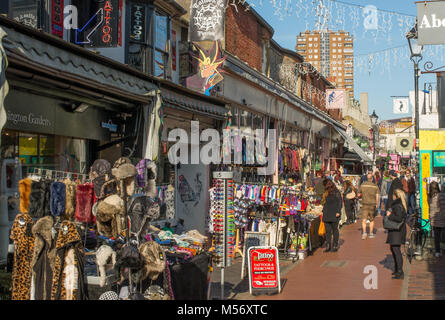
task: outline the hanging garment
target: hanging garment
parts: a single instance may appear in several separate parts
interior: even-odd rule
[[[52,283],[51,294],[51,300],[83,300],[88,299],[88,294],[84,274],[84,254],[80,236],[73,222],[69,221],[63,221],[60,226],[55,247],[56,250]]]
[[[53,233],[52,233],[54,221],[52,216],[46,216],[37,221],[32,228],[32,232],[35,238],[35,243],[32,261],[31,263],[32,273],[33,294],[31,296],[31,300],[51,300],[51,291],[55,254],[55,250],[53,238]]]
[[[72,221],[74,218],[75,211],[76,205],[76,196],[77,184],[69,179],[66,179],[62,182],[65,184],[66,188],[66,196],[65,213],[62,217],[63,220],[68,220]]]
[[[19,181],[20,204],[20,212],[23,213],[28,213],[29,206],[30,200],[31,186],[32,180],[28,178],[26,178]]]
[[[77,185],[76,196],[76,201],[75,220],[79,222],[85,222],[87,223],[92,222],[92,218],[93,194],[94,192],[92,183],[83,184]]]
[[[66,202],[66,186],[64,183],[60,182],[54,182],[51,184],[50,191],[50,206],[51,214],[54,216],[60,216],[64,214],[65,214]]]
[[[46,180],[42,180],[40,181],[33,181],[31,184],[31,188],[30,201],[28,213],[33,218],[40,218],[44,216],[50,215],[50,188],[51,182]]]
[[[10,237],[14,242],[14,253],[12,277],[12,291],[11,300],[30,300],[31,276],[31,264],[34,247],[34,237],[31,230],[33,225],[33,219],[26,213],[16,215],[11,232]]]

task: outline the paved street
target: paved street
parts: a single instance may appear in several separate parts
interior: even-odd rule
[[[405,280],[393,280],[391,276],[393,266],[393,262],[382,226],[382,217],[377,217],[376,222],[376,235],[374,239],[361,240],[361,231],[359,223],[343,227],[340,233],[340,250],[336,253],[323,253],[323,249],[318,249],[313,255],[295,263],[288,261],[281,261],[283,289],[281,294],[270,296],[264,296],[254,297],[248,293],[248,283],[247,278],[241,282],[240,275],[241,265],[239,261],[233,266],[226,269],[225,299],[248,300],[252,299],[265,300],[384,300],[445,300],[445,258],[439,258],[430,257],[421,261],[413,260],[411,265],[404,260]],[[368,290],[364,288],[364,279],[368,275],[364,273],[364,268],[370,264],[377,268],[378,275],[377,290]],[[220,299],[220,270],[216,268],[212,278],[212,299]]]

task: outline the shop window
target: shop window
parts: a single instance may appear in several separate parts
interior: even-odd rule
[[[138,3],[129,2],[127,20],[127,34],[126,63],[142,72],[147,73],[160,78],[171,79],[170,55],[170,50],[169,46],[171,27],[171,18],[167,15],[152,6]]]
[[[87,140],[51,135],[46,135],[18,132],[10,130],[3,130],[1,138],[1,155],[2,159],[11,159],[18,158],[22,167],[22,176],[24,177],[35,168],[63,171],[65,172],[86,173],[87,161]]]

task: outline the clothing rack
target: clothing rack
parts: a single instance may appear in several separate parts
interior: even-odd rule
[[[29,168],[28,170],[28,174],[32,174],[42,176],[54,178],[60,177],[61,178],[67,178],[72,179],[73,177],[76,178],[80,178],[81,181],[85,181],[89,180],[89,175],[87,174],[83,174],[75,172],[68,172],[64,171],[47,169],[35,168]]]

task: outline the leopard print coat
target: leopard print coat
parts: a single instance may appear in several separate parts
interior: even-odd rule
[[[32,233],[33,219],[26,213],[16,215],[11,232],[10,237],[14,242],[14,253],[12,279],[12,293],[11,300],[30,300],[31,280],[31,262],[33,257],[34,245],[34,236]]]
[[[74,223],[70,221],[63,221],[60,226],[56,242],[56,253],[52,283],[51,294],[51,300],[79,300],[85,298],[84,290],[86,286],[84,283],[84,274],[83,262],[84,254],[81,239]]]

